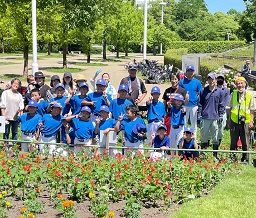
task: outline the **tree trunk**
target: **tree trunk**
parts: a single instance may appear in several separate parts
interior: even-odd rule
[[[48,42],[48,53],[49,57],[51,54],[52,46],[52,42]]]
[[[128,56],[128,44],[127,42],[125,49],[125,56]]]
[[[153,49],[153,55],[156,56],[156,46],[154,44]]]
[[[23,77],[27,77],[28,75],[28,59],[29,47],[27,42],[25,42],[23,53],[24,63],[23,73]]]
[[[5,52],[4,40],[3,42],[2,40],[2,54],[6,53]]]
[[[67,45],[65,42],[63,45],[63,68],[67,68]]]
[[[103,39],[103,60],[106,60],[108,58],[106,56],[107,44],[105,39]]]
[[[117,44],[116,47],[116,57],[119,58],[119,44]]]
[[[90,63],[90,51],[91,53],[90,49],[91,51],[90,46],[87,51],[87,63]]]

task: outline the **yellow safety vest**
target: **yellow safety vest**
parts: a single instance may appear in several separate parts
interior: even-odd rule
[[[239,117],[244,116],[245,118],[245,122],[246,124],[250,123],[251,119],[250,111],[249,108],[250,102],[252,98],[252,93],[248,92],[246,92],[245,97],[241,103],[242,104],[239,104],[238,99],[238,92],[239,91],[235,90],[232,95],[232,103],[231,116],[231,120],[236,123],[239,123]]]

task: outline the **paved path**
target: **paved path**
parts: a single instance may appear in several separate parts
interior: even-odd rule
[[[101,62],[109,66],[78,66],[74,64],[78,62],[85,63],[86,61],[86,56],[82,54],[80,55],[68,56],[68,68],[80,68],[85,70],[78,74],[84,74],[88,81],[92,78],[96,70],[100,69],[104,72],[109,73],[111,78],[111,82],[117,89],[122,78],[127,76],[128,74],[127,70],[123,67],[126,63],[133,61],[134,57],[138,62],[143,60],[143,54],[130,54],[130,58],[119,58],[120,62]],[[23,60],[17,60],[17,57],[20,59],[22,58],[21,54],[20,56],[0,56],[0,62],[14,62],[17,64],[4,65],[0,65],[0,75],[7,74],[22,75],[23,67]],[[39,68],[44,74],[50,76],[57,73],[52,73],[47,71],[48,68],[57,67],[62,67],[62,61],[61,57],[59,58],[45,58],[43,59],[39,58],[38,62]],[[164,56],[148,56],[147,58],[151,60],[158,60],[160,64],[164,62]],[[150,96],[150,90],[155,85],[147,84],[146,83],[146,87],[148,91],[148,95],[146,97],[144,101]],[[102,59],[101,55],[92,55],[92,64],[96,60]],[[160,87],[162,94],[164,90],[170,86],[169,84],[161,84]],[[29,66],[29,74],[33,73],[31,70],[32,62],[32,58],[30,55]],[[113,53],[108,53],[107,56],[108,59],[116,59]],[[58,73],[61,78],[62,73]],[[0,87],[2,88],[6,85],[1,85]],[[73,76],[75,79],[75,72]],[[100,63],[99,61],[94,63]],[[122,52],[120,55],[123,56]]]

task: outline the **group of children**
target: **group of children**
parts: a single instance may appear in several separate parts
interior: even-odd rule
[[[55,97],[48,102],[41,98],[39,89],[34,89],[30,90],[30,95],[31,99],[25,109],[29,112],[18,116],[20,109],[18,108],[14,118],[21,123],[22,139],[30,141],[38,140],[39,145],[37,149],[44,154],[46,145],[48,144],[49,153],[52,154],[57,151],[56,146],[57,138],[60,138],[60,142],[66,143],[70,145],[76,145],[70,148],[80,152],[84,145],[91,145],[92,139],[96,138],[100,139],[111,131],[116,133],[123,132],[123,144],[129,148],[142,148],[146,138],[148,138],[149,144],[155,148],[161,148],[161,151],[153,151],[152,154],[155,157],[163,156],[162,152],[168,147],[175,148],[178,146],[182,148],[199,148],[194,138],[192,129],[184,129],[184,117],[186,113],[184,106],[184,98],[181,94],[176,94],[171,102],[168,103],[169,111],[171,118],[171,129],[170,136],[166,136],[166,127],[163,123],[164,116],[166,116],[165,106],[159,99],[161,93],[159,87],[156,86],[151,89],[151,96],[146,103],[148,110],[148,114],[147,119],[148,125],[146,125],[143,119],[138,116],[139,111],[137,106],[127,99],[128,91],[127,85],[121,84],[118,89],[118,98],[112,99],[110,95],[105,92],[107,85],[104,79],[100,79],[95,82],[96,87],[96,91],[88,93],[89,87],[86,82],[79,83],[77,92],[71,91],[67,97],[65,94],[65,87],[61,82],[55,85]],[[22,143],[21,147],[23,151],[29,151],[28,143]],[[103,152],[105,144],[100,140],[99,145],[103,148],[99,151]],[[117,154],[118,150],[112,149],[110,154],[113,156]],[[143,149],[139,151],[143,154]],[[175,154],[171,152],[172,157]]]

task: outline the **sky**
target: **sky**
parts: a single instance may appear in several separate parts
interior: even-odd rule
[[[211,13],[220,12],[226,13],[231,9],[235,9],[240,12],[244,11],[245,9],[245,4],[243,0],[205,0],[206,3],[208,7],[208,11]]]

